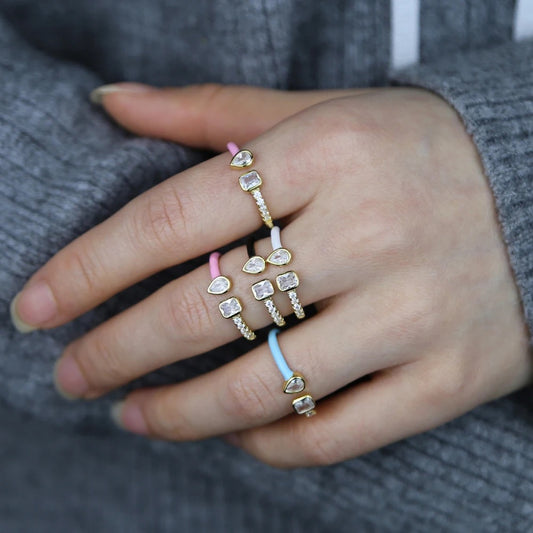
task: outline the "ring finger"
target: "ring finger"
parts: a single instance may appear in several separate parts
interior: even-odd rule
[[[173,362],[206,352],[237,338],[240,334],[232,322],[221,318],[217,303],[231,295],[239,298],[243,306],[242,317],[252,329],[265,327],[272,321],[263,303],[255,301],[250,289],[252,284],[263,279],[271,279],[288,270],[295,270],[301,279],[298,295],[303,305],[319,301],[349,289],[350,278],[330,273],[322,262],[324,258],[313,261],[311,257],[314,253],[307,240],[302,240],[302,249],[295,249],[303,228],[308,227],[308,212],[283,230],[283,245],[289,247],[294,254],[290,264],[284,267],[270,266],[264,274],[244,274],[241,269],[247,258],[245,247],[239,247],[225,254],[221,260],[221,271],[232,279],[233,287],[227,295],[217,297],[206,293],[210,277],[207,264],[168,284],[142,302],[116,316],[69,345],[56,366],[56,381],[59,390],[69,397],[94,398],[137,377]],[[288,295],[278,292],[272,297],[280,312],[285,316],[293,312]],[[265,258],[272,249],[269,238],[256,243],[256,251]]]
[[[135,391],[115,411],[115,416],[123,427],[136,433],[174,440],[194,440],[264,425],[291,413],[291,396],[282,392],[283,380],[266,344],[212,372],[179,384]],[[338,319],[346,310],[333,305],[320,314],[279,336],[279,344],[291,369],[300,373],[306,378],[309,392],[317,400],[332,393],[358,378],[390,365],[390,353],[376,351],[379,345],[374,334],[366,335],[363,328],[359,331],[360,339],[357,348],[358,355],[354,356],[353,343],[346,340],[354,326],[343,328]],[[406,359],[400,357],[397,364]]]

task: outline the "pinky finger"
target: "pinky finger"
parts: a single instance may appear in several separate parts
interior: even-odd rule
[[[448,406],[437,407],[438,402],[425,401],[427,386],[424,382],[426,372],[418,372],[415,364],[407,364],[376,373],[371,381],[355,384],[350,388],[321,401],[316,416],[308,419],[291,415],[266,426],[252,429],[228,436],[227,441],[238,446],[263,462],[278,468],[294,468],[334,464],[366,453],[391,443],[435,427],[461,414]],[[434,396],[434,391],[430,391],[427,396]]]

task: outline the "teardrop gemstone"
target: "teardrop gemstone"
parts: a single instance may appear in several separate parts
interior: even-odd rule
[[[246,273],[252,274],[256,274],[260,273],[264,271],[266,266],[265,261],[261,256],[254,256],[248,260],[244,265],[242,270]]]
[[[271,253],[268,257],[266,261],[271,264],[278,266],[287,265],[291,260],[291,256],[290,252],[286,249],[282,248],[278,248]]]
[[[211,294],[218,295],[226,293],[231,287],[231,283],[229,279],[224,276],[218,276],[212,280],[207,290]]]
[[[233,168],[244,168],[252,165],[253,161],[253,154],[249,150],[243,149],[238,152],[231,160],[230,165]]]

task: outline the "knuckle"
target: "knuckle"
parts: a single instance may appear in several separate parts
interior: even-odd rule
[[[90,388],[96,390],[118,385],[126,381],[125,366],[124,362],[116,351],[111,348],[109,343],[98,337],[91,339],[90,348],[77,349],[73,354],[79,366],[81,371],[89,384]]]
[[[398,344],[406,345],[423,342],[427,339],[432,337],[436,329],[436,324],[439,314],[439,302],[434,287],[423,284],[410,285],[394,294],[390,294],[388,321],[388,337]]]
[[[220,110],[225,108],[226,104],[224,101],[229,94],[228,87],[222,84],[214,83],[207,83],[198,86],[198,100],[201,106],[200,113],[197,115],[201,118],[200,127],[201,137],[207,146],[213,145],[216,138],[216,128],[213,128],[213,122],[212,117],[217,114]]]
[[[103,276],[102,267],[97,260],[95,253],[86,246],[74,246],[64,258],[65,264],[62,265],[60,272],[67,272],[74,277],[74,290],[86,294],[90,294],[98,290],[100,280]]]
[[[243,424],[252,426],[263,420],[268,419],[272,414],[273,407],[275,403],[271,389],[260,374],[249,371],[246,375],[242,375],[228,381],[227,387],[221,403],[224,409],[231,418],[242,421]]]
[[[169,181],[162,183],[157,194],[149,194],[142,200],[134,211],[133,219],[133,236],[134,242],[140,238],[143,243],[152,244],[159,250],[163,249],[174,255],[175,253],[177,242],[183,243],[188,242],[189,222],[193,218],[192,202],[183,190],[178,191],[174,185]]]
[[[302,463],[308,466],[328,466],[338,462],[342,459],[342,452],[340,444],[335,436],[326,434],[322,425],[318,420],[304,420],[308,423],[297,423],[294,427],[294,442],[298,443],[298,448],[301,454]]]
[[[175,440],[188,440],[194,438],[194,425],[189,418],[185,409],[180,409],[175,397],[170,393],[166,392],[161,394],[156,395],[147,402],[144,407],[144,415],[151,434],[156,435]]]
[[[358,242],[351,245],[357,244],[358,249],[366,251],[376,257],[381,261],[386,258],[394,260],[410,245],[411,238],[409,229],[396,210],[391,206],[386,205],[383,200],[368,199],[359,206],[357,224],[358,231],[354,232]]]
[[[212,308],[208,303],[202,290],[193,284],[186,287],[180,287],[169,291],[166,309],[163,319],[163,324],[167,325],[167,329],[171,338],[177,336],[183,341],[184,336],[190,342],[198,341],[203,338],[211,332],[216,330],[213,320],[212,314]]]
[[[476,380],[474,374],[468,370],[467,366],[456,353],[450,353],[444,354],[447,360],[432,364],[423,377],[424,389],[424,397],[425,401],[429,406],[441,409],[446,406],[454,406],[466,399],[473,394]]]

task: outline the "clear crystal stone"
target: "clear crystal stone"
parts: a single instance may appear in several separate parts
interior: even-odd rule
[[[263,272],[265,268],[265,261],[262,257],[258,256],[254,256],[247,261],[243,268],[243,271],[250,274],[255,274]]]
[[[230,280],[224,276],[219,276],[213,279],[208,288],[208,293],[218,295],[223,294],[229,290],[231,286]]]
[[[293,401],[293,406],[295,410],[299,415],[304,414],[309,411],[315,410],[316,405],[313,399],[310,395],[306,395]]]
[[[252,285],[252,290],[254,297],[258,300],[263,300],[266,298],[271,297],[274,293],[274,288],[272,284],[269,280],[263,280]]]
[[[253,154],[248,150],[240,150],[232,159],[229,166],[236,168],[242,168],[250,166],[253,162]]]
[[[280,248],[275,250],[268,256],[267,261],[268,263],[279,266],[285,265],[289,263],[291,259],[291,255],[289,251],[283,248]]]
[[[277,284],[280,290],[284,292],[293,289],[297,288],[299,285],[299,279],[297,275],[294,271],[290,271],[283,274],[277,275],[276,280]]]
[[[284,392],[290,394],[299,393],[305,389],[305,382],[302,376],[293,375],[285,384]]]
[[[262,180],[260,176],[257,171],[253,170],[249,172],[240,176],[239,178],[239,182],[242,189],[247,192],[258,187],[262,184]]]
[[[234,297],[232,297],[219,303],[219,308],[221,313],[224,318],[230,318],[238,314],[242,311],[242,307],[238,299]]]

